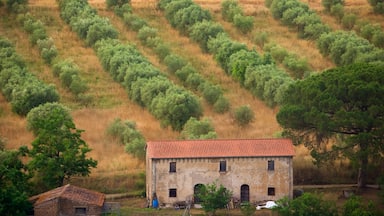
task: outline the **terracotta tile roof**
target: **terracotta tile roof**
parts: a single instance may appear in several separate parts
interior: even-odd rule
[[[68,184],[64,186],[63,186],[29,198],[30,201],[34,202],[35,206],[47,201],[58,198],[63,198],[83,203],[92,205],[103,206],[103,205],[105,198],[105,194],[83,188]]]
[[[163,158],[206,158],[229,157],[249,157],[272,156],[292,156],[295,154],[293,145],[291,139],[233,139],[231,140],[228,139],[224,140],[189,140],[167,141],[151,141],[147,142],[147,157],[160,159]]]

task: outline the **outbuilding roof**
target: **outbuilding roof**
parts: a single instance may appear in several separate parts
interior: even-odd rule
[[[226,139],[204,140],[189,140],[167,141],[151,141],[147,142],[146,151],[148,158],[158,159],[173,158],[207,158],[230,157],[256,157],[279,156],[292,156],[295,154],[292,142],[290,139],[270,138],[272,139]]]
[[[102,193],[75,186],[68,184],[67,185],[53,189],[44,193],[29,198],[29,200],[33,202],[35,206],[45,202],[51,200],[58,198],[62,198],[79,202],[80,203],[92,205],[103,206],[104,201],[106,196]]]

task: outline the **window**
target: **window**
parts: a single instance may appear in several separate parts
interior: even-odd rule
[[[169,172],[176,172],[176,162],[170,162]]]
[[[273,187],[268,187],[268,195],[270,196],[274,196],[275,194],[275,188]]]
[[[169,197],[177,197],[177,189],[169,189]]]
[[[273,171],[274,169],[274,161],[272,160],[268,160],[268,169],[269,171]]]
[[[86,215],[86,211],[87,211],[86,207],[75,207],[75,215]]]
[[[221,172],[226,172],[227,170],[226,165],[226,161],[220,161],[220,165],[219,170]]]

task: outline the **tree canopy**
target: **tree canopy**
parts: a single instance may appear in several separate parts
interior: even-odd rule
[[[285,94],[285,98],[277,117],[277,121],[283,126],[286,135],[292,136],[297,144],[302,143],[311,150],[311,154],[318,162],[344,157],[351,160],[352,164],[357,164],[359,169],[358,187],[366,186],[366,178],[368,165],[372,164],[384,154],[384,87],[383,64],[364,64],[357,64],[331,69],[319,75],[312,76],[302,81],[298,81],[289,87]]]
[[[28,211],[32,208],[31,203],[27,200],[28,198],[29,185],[28,180],[30,176],[27,171],[27,167],[23,164],[20,158],[22,155],[22,151],[11,151],[3,150],[0,145],[0,215],[26,215]]]
[[[77,129],[67,108],[57,103],[46,103],[35,108],[30,111],[27,116],[27,120],[28,128],[33,132],[36,137],[32,144],[32,149],[28,152],[31,159],[29,164],[32,169],[37,171],[37,178],[49,189],[63,185],[64,180],[76,175],[85,176],[89,175],[91,167],[96,167],[97,162],[91,158],[86,158],[86,154],[91,151],[87,144],[81,137],[82,130]]]

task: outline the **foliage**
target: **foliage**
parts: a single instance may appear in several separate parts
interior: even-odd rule
[[[130,2],[130,0],[106,0],[107,8],[109,8],[109,9],[113,7],[117,7],[116,6],[120,7],[125,4],[129,4]]]
[[[120,142],[121,143],[125,146],[125,150],[129,153],[138,158],[141,160],[145,160],[145,147],[146,143],[145,139],[142,134],[138,131],[136,127],[136,123],[132,121],[124,121],[124,122],[120,119],[115,119],[113,123],[111,123],[107,129],[107,133],[112,136],[118,138]]]
[[[246,216],[250,216],[254,215],[254,214],[256,210],[256,209],[252,204],[248,202],[243,202],[245,203],[241,203],[241,205],[240,209],[243,215]]]
[[[215,104],[218,99],[223,96],[223,94],[222,90],[219,85],[214,85],[210,83],[206,82],[205,83],[200,85],[202,89],[203,96],[210,105]]]
[[[259,32],[255,34],[254,37],[253,41],[262,49],[263,49],[265,44],[268,43],[269,39],[268,38],[268,33],[266,32],[260,32],[259,34]]]
[[[230,201],[232,195],[232,191],[228,190],[224,186],[220,184],[219,187],[217,182],[214,182],[210,184],[203,185],[199,188],[197,196],[198,196],[201,201],[202,207],[204,211],[211,215],[215,215],[216,210],[224,208],[226,204]]]
[[[205,119],[200,121],[197,119],[193,117],[191,117],[186,123],[184,126],[183,130],[181,132],[181,138],[184,139],[190,140],[203,139],[216,139],[217,135],[211,123],[208,119]]]
[[[384,215],[384,213],[380,212],[374,205],[371,201],[366,206],[361,196],[352,196],[344,203],[342,211],[342,215],[345,216],[377,216]]]
[[[0,149],[0,215],[11,215],[20,216],[27,215],[28,211],[30,211],[32,207],[31,203],[28,200],[28,193],[30,190],[30,185],[28,182],[31,176],[28,173],[27,166],[24,165],[21,160],[21,156],[23,156],[23,150],[11,151]]]
[[[173,130],[181,131],[184,125],[189,119],[190,117],[194,117],[199,118],[202,114],[202,110],[201,106],[196,97],[181,89],[175,86],[174,86],[166,90],[165,94],[160,94],[156,97],[154,99],[151,106],[151,110],[153,111],[155,116],[160,120],[163,126],[171,126]]]
[[[228,99],[222,96],[220,96],[216,101],[214,104],[214,111],[218,113],[224,113],[228,111],[229,111],[230,107],[230,103],[229,103]]]
[[[336,5],[344,5],[344,0],[322,0],[321,2],[326,12],[330,12],[332,7]]]
[[[80,72],[80,68],[70,59],[65,59],[67,60],[61,60],[54,64],[53,67],[53,71],[54,75],[59,77],[60,78],[63,85],[67,88],[73,93],[78,96],[78,95],[83,93],[87,91],[88,87],[85,81],[79,76]]]
[[[191,26],[195,25],[194,24],[202,22],[203,20],[207,20],[207,21],[211,20],[211,16],[208,10],[203,10],[200,6],[196,4],[193,4],[189,6],[181,9],[176,12],[172,20],[174,21],[170,23],[176,28],[183,34],[187,34]]]
[[[221,12],[223,19],[229,22],[234,22],[234,16],[238,14],[243,15],[243,12],[241,7],[239,6],[237,1],[235,0],[225,0],[221,2]]]
[[[317,41],[317,46],[321,53],[325,56],[330,56],[333,61],[339,66],[346,65],[354,63],[365,62],[381,61],[384,59],[384,55],[381,55],[382,51],[370,44],[368,40],[357,36],[356,34],[352,32],[337,31],[321,35],[321,36]]]
[[[250,51],[243,49],[237,52],[236,52],[229,57],[229,61],[228,66],[230,71],[229,72],[234,79],[239,81],[242,85],[244,84],[245,76],[246,69],[251,66],[254,66],[263,64],[262,60],[258,53],[254,50]]]
[[[211,21],[208,21],[204,20],[204,21],[197,23],[190,28],[190,35],[191,39],[199,43],[200,47],[204,52],[208,52],[208,43],[211,38],[214,38],[221,33],[225,32],[224,31],[223,27],[219,24],[215,22]]]
[[[273,211],[277,211],[281,216],[298,216],[296,215],[305,216],[337,216],[338,214],[337,209],[334,202],[329,201],[325,201],[321,195],[317,194],[308,193],[304,193],[303,195],[296,198],[292,200],[286,197],[281,199],[277,201],[277,206],[273,208]]]
[[[53,85],[48,85],[42,82],[30,73],[27,70],[25,61],[17,54],[12,44],[6,38],[0,38],[0,87],[3,94],[7,100],[11,102],[12,110],[19,115],[25,115],[33,108],[41,104],[48,102],[54,102],[59,100],[59,96]]]
[[[378,14],[384,14],[384,2],[381,0],[368,0],[368,1],[372,7],[374,12]]]
[[[354,164],[359,166],[359,179],[358,183],[359,187],[365,186],[368,165],[375,162],[377,158],[380,158],[384,150],[382,140],[384,104],[384,90],[383,86],[384,80],[381,74],[383,70],[383,64],[368,64],[358,64],[332,69],[315,76],[310,76],[304,80],[291,85],[285,93],[285,98],[277,117],[278,122],[285,130],[285,134],[292,136],[297,143],[304,143],[318,163],[325,160],[331,160],[340,157],[345,157],[351,160]],[[332,148],[323,148],[328,144],[332,144]],[[333,142],[327,143],[332,140]]]
[[[243,127],[247,125],[254,120],[254,113],[250,107],[251,106],[245,105],[239,107],[234,110],[234,116],[235,120],[238,125]]]
[[[36,137],[32,144],[32,148],[29,152],[30,161],[29,165],[31,169],[37,172],[38,181],[48,189],[58,187],[63,185],[64,181],[69,179],[73,176],[89,176],[91,168],[95,168],[98,162],[90,158],[86,158],[86,154],[91,151],[86,142],[81,139],[81,134],[83,131],[76,128],[68,109],[62,105],[55,103],[46,103],[35,108],[30,111],[27,116],[27,125],[29,130],[31,130]]]
[[[137,31],[144,27],[148,25],[145,20],[142,19],[136,15],[135,15],[131,13],[124,13],[123,18],[124,23],[130,28],[135,31]]]
[[[179,56],[175,54],[171,54],[166,57],[165,56],[164,63],[167,65],[168,69],[171,73],[175,73],[176,71],[182,69],[185,65],[186,67],[187,62],[186,60]]]
[[[357,20],[357,16],[355,14],[351,13],[346,13],[348,14],[344,14],[343,19],[342,17],[341,23],[344,28],[348,30],[352,30],[354,27]]]
[[[7,11],[17,13],[21,13],[27,11],[28,0],[6,0],[5,3],[6,3],[6,7]],[[1,3],[0,5],[1,7]]]
[[[242,33],[245,34],[251,31],[252,31],[254,24],[254,20],[252,16],[245,16],[238,14],[237,13],[234,17],[234,24],[237,29]]]

